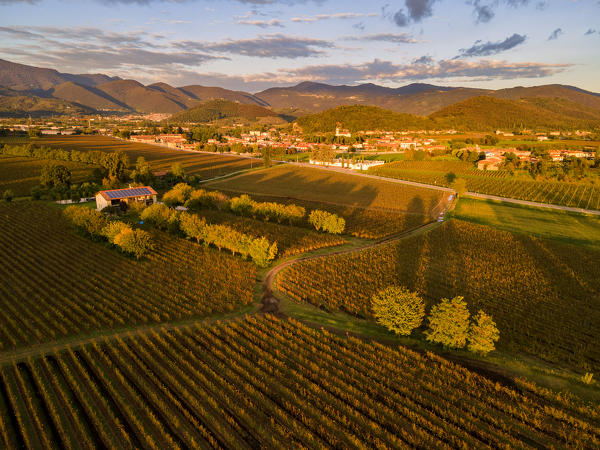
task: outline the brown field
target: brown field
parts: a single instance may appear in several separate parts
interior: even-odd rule
[[[442,199],[443,194],[437,191],[356,176],[352,174],[338,173],[313,168],[283,165],[266,170],[255,171],[232,178],[208,183],[212,187],[218,189],[244,192],[257,195],[273,195],[303,200],[320,202],[335,205],[386,210],[387,211],[426,213],[439,204]]]
[[[94,136],[59,136],[45,137],[31,141],[38,145],[43,145],[56,148],[81,151],[85,150],[110,152],[121,151],[128,155],[133,167],[138,157],[143,156],[151,165],[154,170],[159,171],[169,170],[174,163],[180,163],[184,168],[187,175],[197,175],[203,178],[211,178],[242,170],[262,164],[260,161],[228,155],[187,152],[154,145],[129,142],[107,136],[92,135]]]
[[[89,178],[93,170],[97,166],[68,161],[56,161],[42,160],[24,157],[19,157],[0,155],[0,193],[8,189],[12,190],[16,196],[29,196],[32,188],[40,184],[39,179],[42,167],[49,163],[54,163],[66,166],[72,172],[72,182],[79,183]]]

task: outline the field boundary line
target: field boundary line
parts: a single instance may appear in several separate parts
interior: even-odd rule
[[[564,206],[548,203],[543,203],[497,196],[472,192],[467,192],[463,195],[474,198],[491,200],[501,202],[517,204],[527,206],[559,210],[570,212],[582,213],[583,214],[600,215],[600,211],[573,207]]]

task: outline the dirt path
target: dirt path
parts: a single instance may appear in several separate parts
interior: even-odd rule
[[[299,257],[283,262],[269,270],[265,276],[262,285],[263,295],[261,299],[261,305],[260,312],[278,315],[282,314],[279,307],[279,299],[274,295],[273,288],[273,282],[280,271],[294,264],[305,261],[362,251],[371,248],[387,244],[425,232],[440,226],[442,222],[434,222],[432,221],[410,230],[400,232],[386,237],[377,241],[363,245],[341,250],[335,250],[322,254]]]

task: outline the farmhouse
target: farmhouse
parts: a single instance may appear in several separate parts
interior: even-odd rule
[[[147,205],[155,204],[157,200],[157,192],[152,187],[146,186],[142,187],[100,191],[96,195],[96,208],[99,212],[106,207],[109,206],[121,207],[123,209],[127,209],[128,205],[133,202],[144,203]]]

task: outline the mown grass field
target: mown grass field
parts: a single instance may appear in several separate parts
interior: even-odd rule
[[[265,170],[254,171],[231,178],[208,183],[208,187],[231,193],[247,193],[257,200],[299,204],[308,210],[321,209],[338,214],[346,219],[346,233],[358,237],[375,239],[416,227],[437,217],[441,209],[445,206],[446,194],[438,191],[371,179],[350,174],[331,172],[314,168],[282,165]]]
[[[15,202],[11,204],[0,203],[0,321],[0,350],[50,341],[66,337],[89,334],[95,331],[195,317],[204,317],[217,313],[228,313],[253,302],[256,273],[255,265],[228,254],[154,231],[155,249],[139,262],[104,244],[76,234],[61,214],[62,209],[37,202]]]
[[[530,234],[538,237],[563,241],[569,243],[584,245],[600,249],[600,216],[579,214],[556,210],[551,210],[493,201],[464,197],[459,200],[453,213],[453,217],[474,223],[491,226],[506,231]]]
[[[122,151],[129,156],[131,164],[134,165],[138,157],[143,156],[149,163],[154,171],[168,171],[174,163],[182,164],[187,175],[196,175],[206,179],[220,176],[261,165],[262,161],[226,155],[186,152],[161,146],[125,141],[107,136],[92,135],[90,136],[60,136],[44,137],[34,140],[35,145],[41,145],[69,150],[93,150],[109,152]]]
[[[372,318],[370,299],[375,292],[391,285],[403,285],[422,294],[430,306],[445,297],[464,296],[473,314],[482,309],[493,316],[502,334],[497,347],[505,351],[531,355],[553,363],[598,373],[600,369],[600,349],[596,343],[600,332],[600,251],[550,240],[505,232],[489,227],[452,219],[434,230],[390,244],[358,252],[300,262],[283,270],[277,280],[278,288],[297,301],[310,303],[326,309],[342,311],[359,317]]]
[[[93,344],[0,367],[0,440],[5,448],[41,448],[58,446],[68,448],[349,448],[596,448],[600,443],[600,413],[597,408],[545,391],[521,380],[512,387],[503,386],[438,357],[349,337],[343,338],[309,328],[297,322],[264,316],[214,325],[160,330]]]
[[[73,183],[79,183],[86,180],[90,177],[95,166],[77,162],[67,161],[56,161],[42,160],[24,157],[17,157],[0,155],[0,193],[8,189],[12,190],[16,196],[29,196],[32,188],[40,185],[40,175],[43,166],[50,163],[54,163],[66,166],[71,171]]]
[[[505,171],[484,171],[474,168],[473,164],[456,160],[452,161],[444,160],[431,160],[427,161],[398,161],[369,169],[369,173],[385,177],[394,178],[441,186],[446,186],[450,185],[447,176],[450,172],[465,179],[468,191],[535,202],[554,204],[578,208],[600,210],[600,188],[597,183],[597,177],[580,181],[573,181],[567,182],[550,180],[544,181],[534,180],[525,173],[515,177]],[[596,179],[596,184],[590,181]]]

